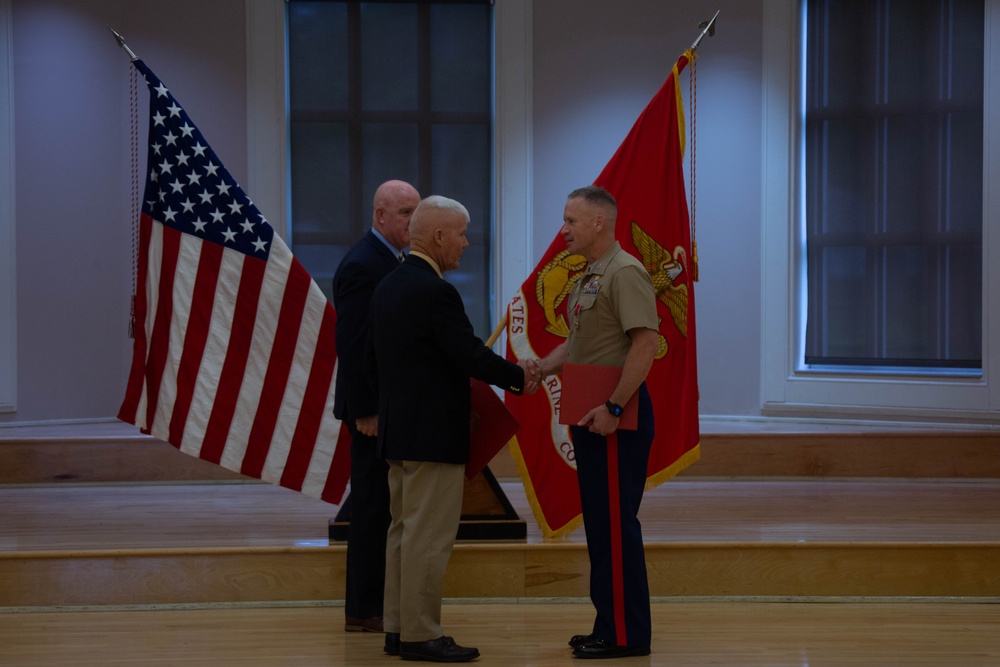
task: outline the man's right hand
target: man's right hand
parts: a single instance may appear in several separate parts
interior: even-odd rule
[[[527,394],[534,394],[538,389],[543,377],[540,371],[538,362],[534,359],[526,358],[528,359],[520,359],[515,363],[522,368],[524,375],[524,386],[523,391]]]
[[[370,437],[374,437],[378,435],[378,415],[373,415],[362,418],[358,418],[355,422],[356,429],[362,434]]]

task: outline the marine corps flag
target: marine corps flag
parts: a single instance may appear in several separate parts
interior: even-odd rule
[[[655,283],[660,319],[658,354],[646,381],[654,403],[656,433],[647,470],[647,489],[664,482],[699,458],[699,439],[693,276],[695,269],[683,171],[686,129],[678,75],[695,55],[690,49],[679,58],[670,75],[642,113],[594,184],[606,188],[616,199],[619,207],[615,235],[623,248],[641,260]],[[570,427],[559,424],[561,376],[548,377],[541,392],[519,397],[507,397],[508,406],[522,427],[510,445],[535,515],[545,536],[558,536],[574,530],[582,521]],[[557,236],[510,304],[508,312],[507,358],[544,357],[568,337],[567,296],[587,265],[583,256],[569,254],[561,236]]]

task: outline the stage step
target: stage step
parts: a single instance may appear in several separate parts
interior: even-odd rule
[[[702,425],[700,460],[679,474],[679,478],[746,478],[767,477],[852,478],[903,478],[1000,479],[1000,430],[950,427],[920,428],[915,425],[818,424],[721,422]],[[139,434],[136,427],[120,422],[10,427],[0,426],[0,484],[206,481],[237,481],[245,477],[182,453],[167,443]],[[489,465],[498,479],[518,478],[512,454],[504,447]]]
[[[655,596],[875,596],[1000,597],[1000,480],[898,480],[876,479],[798,480],[675,480],[647,493],[642,510],[651,592]],[[345,546],[327,542],[326,530],[337,507],[267,484],[217,481],[212,483],[11,485],[0,486],[0,607],[72,606],[342,600]],[[559,541],[544,541],[534,523],[520,482],[507,480],[500,485],[517,512],[528,519],[528,537],[522,542],[459,543],[449,565],[445,595],[454,598],[570,598],[588,595],[588,565],[583,529]]]

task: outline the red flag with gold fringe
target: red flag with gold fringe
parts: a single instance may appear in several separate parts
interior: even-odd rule
[[[657,357],[646,381],[653,400],[656,432],[647,472],[647,489],[665,482],[700,457],[693,284],[696,271],[683,170],[686,128],[678,75],[695,55],[690,49],[680,57],[664,84],[644,109],[618,150],[595,181],[615,196],[618,206],[616,236],[622,247],[642,261],[653,281],[658,301],[660,343]],[[553,375],[536,394],[505,399],[522,428],[510,444],[532,508],[545,537],[563,535],[577,528],[582,520],[570,427],[559,424],[562,377]],[[508,307],[507,359],[544,357],[567,338],[566,298],[586,267],[586,261],[581,255],[570,255],[558,234]]]

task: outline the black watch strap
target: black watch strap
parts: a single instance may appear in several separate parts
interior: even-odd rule
[[[608,400],[605,404],[611,415],[615,417],[620,417],[623,412],[623,407],[616,404]]]

